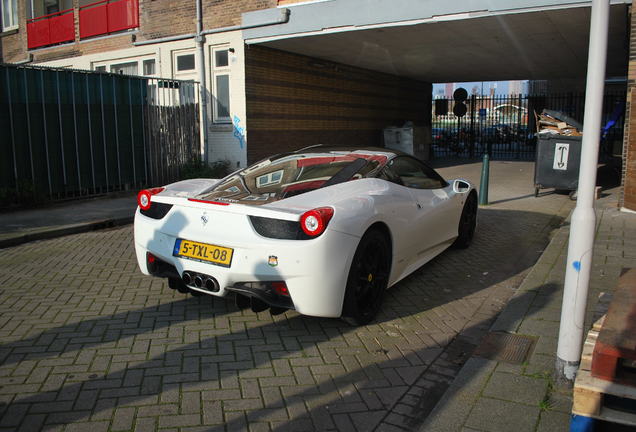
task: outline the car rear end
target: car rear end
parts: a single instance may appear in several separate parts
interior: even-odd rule
[[[190,290],[223,297],[233,292],[250,299],[256,310],[262,310],[264,305],[277,310],[294,309],[303,314],[327,317],[340,316],[349,266],[359,239],[355,237],[329,228],[327,216],[310,208],[280,209],[173,196],[154,189],[154,193],[148,192],[148,208],[142,198],[136,213],[134,231],[136,253],[140,268],[145,274],[172,279],[172,283],[184,283]],[[312,229],[323,223],[322,231],[317,235],[309,235],[301,228],[301,222]],[[331,207],[324,211],[337,218]]]

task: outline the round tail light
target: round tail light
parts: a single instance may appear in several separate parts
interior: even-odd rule
[[[142,190],[138,193],[137,198],[138,206],[143,210],[148,210],[151,205],[151,196],[159,193],[166,188],[161,187],[157,187],[159,188],[154,188]]]
[[[300,221],[301,228],[305,234],[315,237],[323,233],[334,213],[334,210],[330,207],[322,207],[307,211],[301,216]]]

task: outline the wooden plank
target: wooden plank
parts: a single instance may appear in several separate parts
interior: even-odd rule
[[[606,313],[604,313],[599,319],[594,322],[592,326],[592,330],[598,332],[601,330],[606,317]],[[605,311],[607,310],[606,308]]]
[[[572,413],[590,417],[599,415],[602,407],[602,394],[598,392],[575,386],[573,394],[573,400]]]
[[[591,370],[591,366],[594,348],[598,335],[598,331],[591,330],[588,335],[584,343],[579,369],[589,371]]]
[[[617,423],[629,426],[636,426],[636,415],[619,411],[609,408],[605,407],[601,407],[599,414],[586,414],[582,412],[575,411],[573,407],[572,414],[595,418],[601,420],[613,423]]]
[[[584,389],[599,393],[610,394],[619,397],[631,399],[636,399],[636,387],[616,383],[596,378],[591,375],[590,371],[579,369],[575,382],[575,389]]]

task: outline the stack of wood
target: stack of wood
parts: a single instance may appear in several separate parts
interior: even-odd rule
[[[594,418],[626,426],[636,430],[636,269],[625,270],[622,274],[606,315],[596,321],[587,336],[583,349],[581,361],[574,386],[572,414],[581,418],[573,420],[571,431],[590,430],[573,426],[592,425]],[[582,421],[582,417],[591,421]]]
[[[572,119],[555,111],[547,110],[543,110],[541,114],[538,115],[535,113],[538,134],[547,134],[571,136],[582,136],[581,125]]]

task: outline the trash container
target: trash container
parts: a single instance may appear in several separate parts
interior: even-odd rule
[[[536,152],[534,183],[535,189],[535,197],[538,196],[539,190],[543,188],[551,188],[574,191],[578,188],[578,182],[581,153],[582,136],[573,136],[546,134],[538,134]]]
[[[384,129],[384,147],[392,149],[399,150],[412,155],[424,161],[430,160],[432,135],[430,127],[388,127]]]

